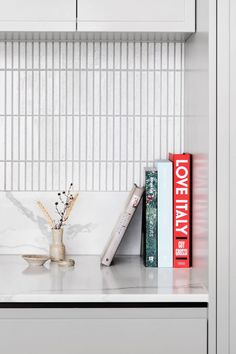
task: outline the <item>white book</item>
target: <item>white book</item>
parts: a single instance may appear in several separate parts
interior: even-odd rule
[[[107,245],[101,258],[101,264],[108,266],[110,265],[117,250],[123,237],[132,218],[137,208],[142,197],[144,191],[144,187],[137,187],[135,184],[128,197],[123,211],[119,217],[117,222],[112,232],[111,236]]]
[[[158,267],[173,267],[173,173],[172,162],[168,160],[158,160],[156,163],[158,184],[157,185],[157,223],[158,255]]]

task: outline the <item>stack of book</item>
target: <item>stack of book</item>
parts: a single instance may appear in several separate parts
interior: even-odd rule
[[[112,232],[101,258],[101,265],[110,266],[123,237],[124,236],[145,191],[144,204],[144,217],[143,221],[144,229],[144,264],[148,267],[168,267],[185,268],[190,267],[191,258],[190,239],[190,176],[191,172],[190,165],[190,154],[170,154],[170,160],[158,160],[155,164],[155,168],[145,168],[145,188],[134,185],[128,197],[125,205]]]
[[[191,266],[190,231],[190,221],[191,192],[190,187],[191,165],[191,158],[190,154],[170,154],[169,160],[160,160],[155,163],[155,168],[145,168],[145,204],[144,241],[144,264],[148,267],[164,267],[187,268]]]

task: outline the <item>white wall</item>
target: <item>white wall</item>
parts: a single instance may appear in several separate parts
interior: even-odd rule
[[[166,158],[169,152],[181,152],[183,148],[183,136],[184,44],[180,42],[173,43],[146,41],[44,41],[10,41],[0,41],[0,190],[2,190],[0,207],[4,216],[0,228],[0,253],[46,252],[50,235],[35,205],[35,199],[39,199],[51,206],[56,196],[50,192],[65,189],[72,180],[75,190],[82,191],[77,208],[74,212],[65,236],[67,248],[70,253],[87,254],[100,254],[124,203],[125,198],[133,183],[143,184],[143,167],[152,165],[156,158]],[[140,254],[140,236],[141,210],[130,228],[125,242],[119,252]]]

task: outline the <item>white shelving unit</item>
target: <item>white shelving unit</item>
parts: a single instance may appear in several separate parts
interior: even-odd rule
[[[119,3],[119,7],[112,11],[113,2],[80,0],[77,6],[77,34],[75,29],[76,17],[73,13],[75,2],[71,2],[68,27],[57,29],[67,33],[17,33],[13,31],[28,31],[31,20],[22,18],[19,22],[15,18],[6,25],[1,19],[6,18],[3,11],[0,20],[1,38],[0,49],[0,110],[0,140],[4,147],[0,152],[1,173],[0,190],[19,193],[14,200],[14,206],[31,220],[35,217],[17,202],[21,192],[52,191],[65,186],[72,177],[78,182],[77,186],[86,193],[127,192],[133,181],[142,182],[142,167],[151,164],[154,158],[165,157],[168,152],[188,152],[193,154],[193,217],[192,234],[193,266],[191,270],[145,269],[138,254],[134,257],[118,258],[113,268],[100,268],[98,258],[80,257],[75,269],[63,270],[53,266],[35,274],[24,268],[20,257],[0,256],[0,264],[9,276],[0,292],[0,326],[4,339],[0,346],[4,354],[13,354],[14,343],[8,348],[7,324],[11,322],[16,334],[19,325],[30,331],[32,340],[37,341],[37,330],[53,331],[52,338],[47,337],[48,347],[53,348],[54,324],[58,334],[66,331],[65,342],[70,354],[76,353],[77,337],[73,330],[67,332],[66,327],[80,329],[81,352],[94,353],[94,347],[86,346],[88,332],[92,328],[89,339],[106,354],[110,352],[111,344],[117,343],[116,352],[142,353],[148,348],[152,351],[159,346],[164,354],[177,354],[183,327],[185,344],[181,350],[185,354],[216,354],[216,54],[216,0],[198,0],[196,6],[196,33],[194,18],[194,1],[150,1],[136,7],[133,1]],[[60,27],[61,17],[48,20],[57,27],[35,26],[30,31],[53,31]],[[129,332],[128,339],[121,342],[118,333]],[[16,339],[18,351],[23,350],[20,344],[21,332]],[[77,307],[74,313],[70,310],[57,307]],[[58,17],[66,3],[60,2]],[[134,341],[141,336],[144,346]],[[80,139],[76,139],[75,131],[79,132]],[[22,310],[24,306],[28,308],[25,315]],[[58,353],[66,348],[58,346]],[[105,339],[103,331],[110,333]],[[45,309],[34,309],[38,305]],[[142,15],[146,21],[139,21]],[[161,12],[154,11],[160,6]],[[103,346],[107,339],[109,345]]]
[[[49,264],[44,268],[33,268],[27,267],[24,260],[18,256],[0,256],[0,275],[2,280],[0,294],[0,327],[2,331],[1,350],[8,354],[12,354],[17,346],[21,354],[21,343],[26,340],[26,333],[30,335],[29,344],[37,343],[35,354],[40,353],[45,345],[53,352],[62,353],[67,350],[74,354],[79,350],[91,354],[102,349],[106,354],[109,341],[109,347],[115,345],[114,353],[129,349],[130,353],[142,353],[145,347],[155,351],[157,343],[168,354],[176,353],[176,348],[183,333],[188,335],[182,353],[207,354],[207,310],[208,294],[203,274],[195,269],[165,269],[145,268],[139,256],[118,257],[112,267],[100,267],[100,257],[92,256],[81,256],[75,257],[75,268],[66,270],[55,264]],[[15,333],[14,342],[9,340],[9,330],[8,324]],[[54,342],[58,334],[63,335],[63,343],[58,339]],[[45,338],[43,342],[38,339],[38,331]],[[165,343],[169,337],[169,344]]]

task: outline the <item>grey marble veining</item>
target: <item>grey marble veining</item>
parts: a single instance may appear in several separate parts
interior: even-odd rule
[[[54,219],[55,215],[54,205],[57,195],[55,192],[7,192],[5,193],[0,193],[0,213],[1,217],[0,230],[0,254],[48,253],[51,240],[51,231],[41,212],[35,202],[40,199],[46,207]],[[122,192],[118,193],[114,192],[81,192],[78,200],[64,229],[64,242],[68,253],[75,254],[93,254],[98,255],[102,253],[105,246],[119,215],[123,208],[127,197],[127,192]],[[121,244],[120,254],[140,254],[141,222],[141,209],[139,209],[136,214],[126,236],[126,240]]]
[[[74,268],[69,268],[59,267],[57,264],[48,262],[45,267],[28,267],[26,262],[18,255],[12,256],[6,255],[0,257],[0,277],[1,281],[0,294],[0,302],[208,302],[208,296],[207,288],[203,278],[199,271],[192,269],[177,269],[145,268],[141,258],[137,256],[122,256],[116,258],[113,266],[109,267],[100,266],[100,257],[94,256],[79,256],[73,257],[76,262]]]

